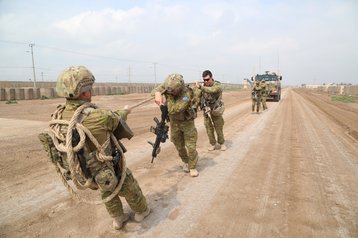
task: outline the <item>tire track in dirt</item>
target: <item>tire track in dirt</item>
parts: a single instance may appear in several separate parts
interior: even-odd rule
[[[358,109],[350,107],[344,103],[340,102],[335,102],[335,103],[331,101],[325,100],[321,97],[318,96],[310,91],[304,90],[295,90],[295,92],[302,95],[313,104],[328,116],[336,123],[347,130],[347,133],[351,136],[358,142]],[[340,104],[339,108],[336,104]]]
[[[282,95],[282,99],[280,103],[273,102],[269,104],[269,111],[263,113],[255,120],[251,121],[252,130],[248,139],[247,149],[241,153],[243,153],[241,162],[236,165],[233,172],[227,175],[225,184],[216,195],[216,198],[211,202],[211,206],[217,209],[209,213],[204,212],[201,216],[197,224],[188,235],[197,237],[203,234],[209,237],[259,237],[272,235],[272,225],[266,227],[262,225],[262,221],[267,221],[270,223],[271,218],[268,218],[268,211],[275,209],[274,215],[280,217],[281,215],[281,210],[277,209],[282,203],[276,193],[280,193],[280,187],[282,187],[282,180],[276,178],[286,177],[284,165],[285,161],[280,159],[280,151],[285,148],[280,148],[281,132],[288,128],[278,120],[283,112],[281,108],[283,104],[288,103],[285,89]],[[239,142],[236,146],[242,146]],[[274,156],[270,156],[271,151]],[[225,199],[225,203],[221,202]]]
[[[203,235],[210,237],[356,237],[357,231],[355,219],[357,212],[357,187],[354,181],[356,177],[356,168],[349,168],[357,155],[358,151],[350,144],[346,145],[340,145],[340,138],[324,127],[330,123],[324,114],[318,119],[312,111],[317,110],[310,103],[289,89],[275,114],[261,132],[265,140],[253,141],[247,155],[237,166],[224,187],[217,193],[216,197],[210,205],[212,209],[202,214],[189,236],[198,237]],[[337,161],[333,159],[348,155],[348,157]],[[322,155],[318,160],[314,157],[317,153]]]
[[[301,114],[307,114],[305,123],[301,123],[301,128],[305,136],[303,143],[306,143],[306,148],[310,150],[310,156],[313,172],[318,178],[313,182],[318,189],[321,199],[317,199],[321,202],[316,206],[320,207],[319,212],[312,215],[316,216],[321,216],[321,225],[329,221],[331,229],[335,229],[335,235],[330,234],[330,237],[355,237],[358,231],[349,229],[346,227],[357,227],[355,218],[356,216],[357,205],[355,197],[357,198],[358,190],[356,187],[347,187],[338,175],[349,174],[357,178],[358,174],[357,165],[351,162],[354,157],[346,152],[339,144],[340,137],[333,134],[327,127],[330,122],[322,123],[326,119],[317,115],[305,100],[302,96],[298,102],[298,109]],[[337,160],[345,162],[346,163],[338,163]],[[355,191],[352,194],[351,188]]]

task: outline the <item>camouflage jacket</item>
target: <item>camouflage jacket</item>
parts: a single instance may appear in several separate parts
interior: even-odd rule
[[[93,108],[89,108],[92,110],[85,110],[85,116],[82,123],[84,127],[88,129],[101,145],[107,140],[108,133],[115,132],[115,135],[119,133],[117,129],[121,126],[121,121],[126,121],[127,119],[128,111],[124,110],[120,110],[112,112],[112,111],[107,109]],[[62,114],[62,120],[71,120],[74,113],[78,107],[79,107],[86,102],[77,100],[66,100],[65,108]],[[88,143],[89,149],[91,152],[97,149],[92,143]],[[63,132],[67,130],[67,128],[63,128]]]
[[[199,98],[195,96],[198,94],[193,89],[188,86],[185,87],[177,97],[167,93],[163,83],[156,88],[152,92],[152,96],[155,92],[159,92],[164,95],[166,100],[166,104],[168,108],[169,118],[172,120],[191,120],[196,118],[197,106],[199,102]]]
[[[260,84],[258,85],[254,84],[252,88],[252,92],[256,92],[254,91],[259,92],[261,93],[263,90],[262,86]]]
[[[251,91],[252,95],[252,99],[255,99],[256,101],[255,95],[259,97],[261,97],[263,92],[263,88],[262,88],[261,84],[257,85],[256,82],[253,86]]]
[[[205,86],[201,85],[200,88],[200,101],[202,105],[205,102],[212,110],[213,108],[217,102],[221,101],[223,89],[221,83],[217,81],[214,81],[214,84],[211,86]]]
[[[261,81],[260,84],[262,91],[262,96],[268,96],[268,93],[269,89],[268,85],[265,81]]]

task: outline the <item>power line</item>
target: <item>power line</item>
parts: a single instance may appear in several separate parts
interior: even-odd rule
[[[90,54],[82,52],[71,50],[60,48],[43,45],[36,44],[37,49],[38,48],[43,48],[52,50],[62,52],[79,55],[105,59],[126,62],[134,62],[139,63],[154,64],[154,80],[156,83],[156,74],[157,74],[156,70],[156,65],[159,64],[162,66],[170,68],[174,68],[177,70],[182,70],[195,72],[199,71],[197,70],[199,69],[176,64],[175,65],[158,63],[158,62],[153,63],[153,61],[149,61],[132,59],[127,59],[109,56]],[[32,48],[35,44],[32,43],[30,44],[24,42],[14,41],[4,40],[0,39],[0,42],[8,43],[13,44],[30,45],[32,53],[32,57],[33,57],[33,53]],[[34,63],[34,59],[33,62],[33,67],[32,65],[34,76],[34,80],[36,76],[35,73],[35,69],[53,70],[55,69],[48,69],[37,67],[35,67]],[[128,76],[131,81],[130,77],[136,75],[131,72],[130,71],[132,70],[128,70]],[[22,67],[25,68],[30,68],[28,67]],[[0,67],[0,68],[4,68],[5,67]]]
[[[144,63],[153,64],[153,61],[149,61],[132,59],[127,59],[109,56],[98,55],[94,54],[90,54],[82,52],[71,50],[60,48],[42,45],[37,44],[35,45],[39,48],[44,48],[54,50],[56,51],[69,53],[73,54],[86,56],[98,58],[114,60],[127,62],[131,62]],[[164,64],[160,63],[160,65],[168,67],[173,67],[191,71],[196,71],[198,70],[190,67],[166,64]],[[15,44],[23,44],[25,45],[29,43],[15,41],[1,40],[0,38],[0,42],[10,43]]]
[[[28,45],[28,43],[15,41],[1,40],[0,38],[0,42],[8,43],[13,44],[19,44]]]
[[[76,51],[60,48],[47,46],[43,45],[36,44],[37,47],[40,48],[44,48],[53,50],[63,52],[80,55],[93,57],[100,58],[115,60],[121,61],[142,63],[146,63],[151,64],[152,62],[153,61],[149,61],[130,59],[125,59],[116,57],[99,55],[94,54],[90,54]],[[3,40],[0,39],[0,42],[8,43],[13,44],[17,44],[28,45],[28,43],[15,41]]]
[[[85,53],[76,51],[59,48],[54,47],[50,47],[42,45],[37,45],[38,47],[45,48],[57,51],[63,52],[80,55],[93,57],[98,58],[108,59],[113,60],[129,62],[146,63],[152,63],[149,61],[138,60],[130,59],[126,59],[109,56],[98,55]]]
[[[4,69],[11,69],[16,68],[14,69],[27,68],[31,68],[33,67],[25,66],[0,66],[0,70],[1,68]]]

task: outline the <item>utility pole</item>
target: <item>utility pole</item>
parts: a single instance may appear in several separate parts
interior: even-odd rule
[[[41,72],[42,83],[44,81],[43,72]]]
[[[154,86],[158,85],[157,84],[156,75],[156,65],[159,64],[155,62],[153,63],[154,67]]]
[[[279,66],[280,68],[279,63],[279,50],[277,53],[277,75],[280,75],[279,70],[280,72],[280,70]]]
[[[259,74],[261,74],[261,56],[259,56]]]
[[[128,79],[130,85],[131,83],[131,68],[129,64],[128,71]]]
[[[34,82],[34,88],[37,88],[36,84],[36,80],[35,67],[34,59],[33,50],[33,46],[36,45],[32,43],[30,44],[29,45],[31,49],[32,63],[33,72]]]

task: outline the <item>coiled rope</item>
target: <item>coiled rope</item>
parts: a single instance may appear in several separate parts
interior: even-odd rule
[[[117,139],[112,132],[108,133],[107,139],[101,146],[97,140],[87,128],[82,125],[81,121],[85,115],[84,110],[88,108],[97,108],[96,104],[88,103],[83,103],[74,113],[70,121],[60,119],[65,108],[65,106],[60,106],[53,115],[50,124],[49,132],[48,133],[53,141],[56,148],[59,152],[66,153],[68,161],[71,178],[77,189],[83,190],[92,187],[90,186],[94,183],[93,178],[88,178],[84,184],[78,181],[78,175],[83,178],[85,178],[79,162],[77,158],[76,153],[84,147],[86,138],[89,138],[96,148],[96,159],[106,164],[109,168],[113,168],[112,163],[113,157],[105,154],[105,149],[110,145],[111,141],[120,152],[122,156],[121,163],[121,178],[111,195],[101,201],[89,201],[80,197],[67,182],[57,165],[56,171],[61,175],[61,179],[70,194],[78,200],[82,202],[93,204],[98,204],[105,203],[111,200],[116,196],[117,196],[123,184],[126,174],[126,163],[123,151]],[[79,143],[74,147],[72,145],[73,129],[75,129],[79,132],[80,139]],[[67,132],[65,138],[61,130],[62,126],[67,126]]]

